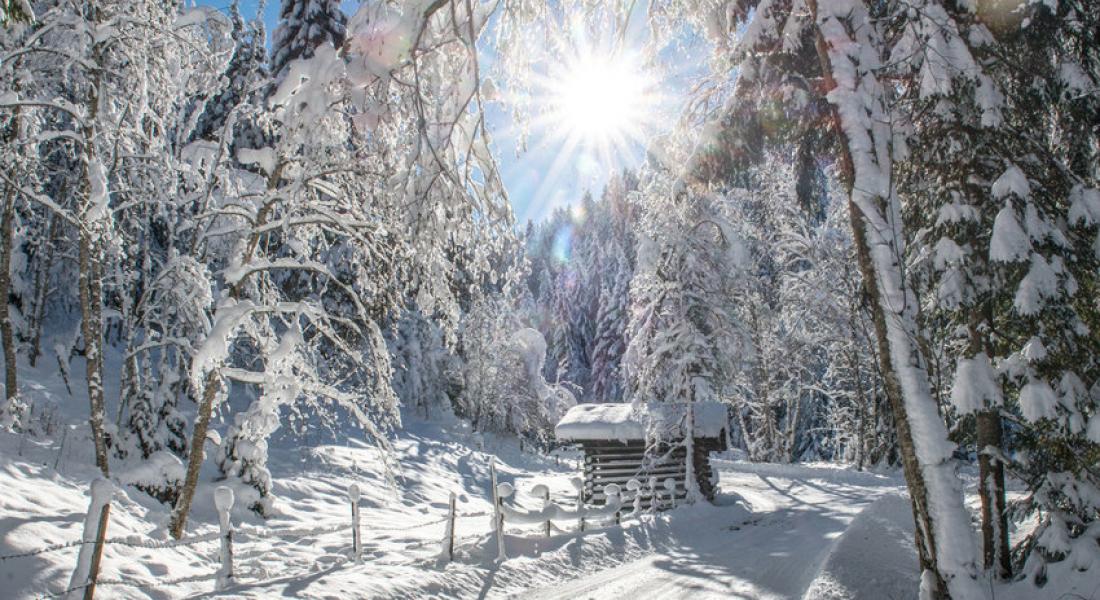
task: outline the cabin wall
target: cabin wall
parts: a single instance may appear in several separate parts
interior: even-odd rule
[[[651,503],[649,491],[649,478],[657,477],[657,489],[663,502],[667,502],[667,492],[664,486],[665,479],[672,478],[676,483],[675,497],[678,503],[685,498],[686,450],[680,441],[665,442],[652,446],[641,440],[621,441],[589,440],[581,443],[584,453],[584,500],[600,506],[605,502],[604,487],[612,482],[618,484],[625,490],[626,483],[632,478],[637,479],[643,486],[642,507],[648,509]],[[702,493],[708,500],[713,501],[717,482],[714,478],[709,459],[709,452],[721,450],[724,446],[724,439],[695,438],[695,473]]]

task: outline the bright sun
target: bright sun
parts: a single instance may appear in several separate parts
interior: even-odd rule
[[[589,54],[579,57],[555,76],[553,105],[554,121],[565,130],[558,132],[583,144],[600,146],[604,151],[640,138],[648,116],[650,85],[639,66],[627,57]]]
[[[663,116],[672,100],[660,92],[664,79],[659,64],[632,49],[635,45],[626,40],[616,44],[605,43],[574,32],[567,43],[549,44],[541,58],[545,66],[532,79],[531,96],[516,95],[515,101],[526,109],[534,109],[535,117],[529,124],[536,134],[537,144],[529,149],[543,163],[529,171],[530,183],[534,185],[533,202],[551,207],[568,203],[565,197],[581,188],[600,188],[611,174],[639,164],[653,151],[649,146],[651,137],[662,130]],[[576,220],[582,220],[584,215],[573,215]]]

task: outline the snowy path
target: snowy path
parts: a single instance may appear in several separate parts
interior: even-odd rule
[[[830,550],[858,513],[884,494],[898,494],[898,480],[831,469],[768,465],[749,465],[717,461],[723,494],[739,493],[755,516],[737,523],[714,522],[714,513],[698,519],[677,519],[668,544],[639,559],[534,593],[532,598],[761,598],[801,598],[830,554]]]

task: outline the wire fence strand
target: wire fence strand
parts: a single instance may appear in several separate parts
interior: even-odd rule
[[[390,527],[384,527],[372,526],[368,528],[368,531],[403,531],[412,529],[416,529],[433,525],[441,524],[449,520],[449,516],[444,518],[432,521],[411,525],[406,525]]]
[[[278,537],[311,537],[336,533],[347,530],[351,528],[351,523],[323,527],[301,528],[269,529],[260,527],[242,526],[238,526],[234,528],[234,533],[255,539],[260,539]]]
[[[34,597],[38,599],[60,598],[66,596],[72,592],[80,590],[88,587],[92,584],[89,582],[86,583],[70,587],[59,592],[54,592],[52,593],[48,592]]]
[[[74,540],[76,541],[65,542],[23,552],[0,556],[0,562],[17,558],[30,557],[54,551],[80,546],[88,542],[84,540]]]
[[[103,544],[108,545],[116,545],[152,549],[165,549],[193,545],[206,542],[215,541],[220,537],[218,532],[211,533],[174,540],[159,541],[155,540],[143,540],[139,534],[104,539]],[[17,558],[29,557],[60,550],[86,545],[95,544],[96,540],[74,540],[68,542],[64,542],[32,550],[0,556],[0,562]]]
[[[161,581],[124,580],[120,579],[99,579],[96,586],[109,586],[128,587],[146,589],[153,589],[161,587],[215,580],[218,576],[217,572],[216,573],[201,574]]]
[[[216,531],[210,533],[193,536],[176,540],[167,540],[163,541],[155,540],[143,540],[140,535],[133,535],[106,539],[105,544],[151,549],[166,549],[194,545],[207,542],[216,541],[219,539],[220,533]]]

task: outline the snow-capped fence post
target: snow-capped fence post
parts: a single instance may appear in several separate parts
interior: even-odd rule
[[[511,483],[503,482],[497,485],[498,509],[501,513],[498,532],[498,561],[506,560],[503,530],[504,532],[504,517],[503,504],[504,500],[512,496],[515,490]]]
[[[449,511],[446,529],[444,534],[443,547],[444,553],[448,561],[453,561],[454,549],[454,540],[456,516],[456,494],[452,491],[449,496]]]
[[[663,484],[668,493],[669,497],[669,505],[670,509],[674,509],[676,506],[675,490],[676,490],[676,480],[670,477],[664,480]]]
[[[362,548],[360,528],[360,520],[359,501],[361,494],[360,488],[357,483],[351,483],[348,488],[347,493],[351,506],[353,553],[356,563],[362,563]]]
[[[498,560],[502,561],[506,559],[506,555],[504,543],[504,517],[501,508],[501,499],[499,493],[495,463],[495,458],[490,464],[490,470],[492,491],[493,511],[493,520],[498,546]]]
[[[650,496],[650,512],[653,513],[657,511],[659,507],[658,508],[659,499],[657,489],[657,479],[655,476],[651,476],[648,481],[649,492]]]
[[[82,596],[86,600],[93,600],[103,550],[105,534],[109,519],[110,500],[115,488],[109,480],[101,477],[92,482],[90,493],[91,497],[84,524],[83,543],[78,554],[77,564],[71,578],[67,597],[71,600]]]
[[[616,504],[621,504],[621,489],[619,485],[614,483],[610,483],[604,488],[605,500],[605,506]],[[616,525],[621,523],[620,511],[616,510],[614,514],[614,521]]]
[[[542,508],[545,512],[549,508],[551,504],[549,488],[545,485],[539,484],[533,487],[531,491],[532,495],[543,499]],[[545,522],[545,537],[551,537],[551,519],[547,518]]]
[[[633,511],[631,515],[633,517],[638,517],[641,512],[641,503],[642,499],[641,484],[637,479],[631,477],[626,484],[627,490],[633,493]]]
[[[584,480],[578,477],[573,477],[570,481],[577,493],[576,501],[577,513],[579,516],[579,531],[585,531],[585,520],[583,515],[584,511]]]
[[[221,566],[217,574],[215,585],[216,591],[223,591],[234,582],[232,540],[232,528],[230,520],[230,512],[234,503],[234,494],[232,489],[226,486],[219,486],[215,491],[214,496],[215,504],[218,514],[221,545],[220,557],[221,561]]]

